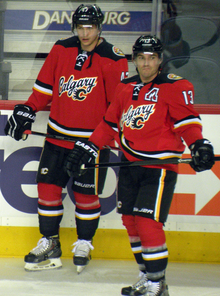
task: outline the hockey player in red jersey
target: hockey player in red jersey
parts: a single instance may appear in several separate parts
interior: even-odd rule
[[[210,169],[214,163],[214,155],[212,143],[202,137],[202,125],[200,117],[193,107],[194,88],[192,84],[185,79],[173,74],[161,74],[160,70],[162,59],[162,45],[159,39],[154,36],[140,36],[136,41],[133,47],[133,60],[136,66],[138,75],[123,80],[116,88],[115,97],[103,119],[95,130],[86,144],[81,141],[76,142],[75,147],[68,157],[65,166],[69,175],[79,175],[83,172],[82,165],[95,160],[94,153],[90,152],[88,146],[97,150],[110,143],[113,138],[117,136],[119,144],[123,152],[122,160],[134,161],[152,159],[180,158],[185,149],[182,138],[191,151],[192,159],[191,166],[197,172]],[[165,280],[165,273],[168,261],[168,253],[163,226],[167,218],[176,182],[178,169],[177,165],[171,164],[162,165],[129,167],[121,167],[119,171],[117,209],[122,215],[123,225],[126,227],[133,253],[142,275],[141,279],[134,285],[122,288],[121,295],[169,296],[168,289]]]
[[[9,119],[5,128],[5,133],[20,141],[24,130],[31,129],[31,125],[34,121],[36,112],[51,104],[47,130],[49,135],[57,135],[68,136],[73,139],[88,139],[104,115],[113,97],[114,91],[118,83],[128,75],[128,65],[126,57],[120,50],[100,37],[104,15],[97,5],[85,5],[81,4],[76,10],[72,18],[72,30],[76,36],[57,41],[49,53],[33,87],[33,92],[27,101],[22,105],[16,105],[13,114]],[[59,238],[59,228],[63,213],[63,207],[61,194],[68,181],[69,177],[63,168],[65,158],[72,149],[74,144],[70,142],[46,138],[37,176],[38,190],[38,208],[40,232],[43,236],[36,246],[25,258],[25,269],[30,270],[57,268],[61,266],[61,248]],[[102,192],[106,174],[106,170],[96,170],[73,180],[72,187],[76,203],[75,216],[78,240],[74,244],[74,263],[77,267],[77,273],[81,272],[89,261],[90,252],[93,248],[92,243],[98,224],[101,211],[98,195]],[[110,151],[106,149],[99,154],[100,161],[108,161]],[[49,264],[37,264],[48,259],[50,260]]]

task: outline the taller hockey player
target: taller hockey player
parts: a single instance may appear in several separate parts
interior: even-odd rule
[[[57,41],[49,53],[33,87],[33,92],[29,98],[24,104],[15,106],[13,114],[9,119],[4,132],[19,141],[22,137],[23,132],[27,129],[31,129],[31,125],[34,121],[36,112],[51,104],[47,130],[49,135],[59,135],[68,136],[73,139],[88,139],[104,115],[113,97],[114,91],[120,80],[128,75],[128,64],[123,52],[100,37],[103,19],[103,13],[97,5],[85,5],[81,4],[76,10],[72,18],[72,31],[77,35],[66,39]],[[25,269],[30,270],[57,268],[61,266],[61,250],[59,238],[59,229],[63,214],[63,207],[61,195],[62,189],[67,184],[69,177],[63,168],[64,161],[73,147],[73,143],[51,139],[47,139],[44,145],[37,176],[39,226],[42,237],[35,248],[25,257]],[[101,211],[98,195],[102,192],[106,174],[106,170],[95,170],[74,179],[72,187],[76,203],[75,216],[78,239],[73,248],[74,256],[74,263],[77,267],[77,273],[81,272],[89,261],[90,252],[93,248],[92,243],[98,224]],[[103,150],[99,155],[100,161],[108,161],[109,155],[109,150]],[[49,264],[37,264],[48,259],[50,260]]]
[[[136,41],[133,47],[133,60],[137,69],[138,75],[123,80],[116,89],[115,96],[104,118],[92,134],[87,144],[99,148],[110,143],[111,139],[117,136],[119,144],[123,152],[122,160],[134,161],[152,159],[180,158],[185,148],[182,139],[184,139],[192,153],[192,161],[191,165],[194,170],[199,172],[211,168],[214,163],[213,159],[214,155],[212,143],[202,137],[202,125],[200,117],[193,107],[194,90],[192,84],[185,79],[173,74],[160,74],[160,67],[162,60],[162,45],[159,39],[154,36],[140,36]],[[168,289],[165,280],[165,273],[168,261],[168,253],[163,225],[166,222],[176,182],[178,169],[177,165],[168,164],[164,165],[129,167],[121,167],[119,171],[117,209],[122,215],[123,225],[126,227],[133,253],[142,275],[140,281],[133,285],[122,289],[121,295],[169,296]],[[80,175],[82,170],[81,165],[89,162],[96,157],[87,151],[79,140],[67,159],[66,169],[70,175]]]

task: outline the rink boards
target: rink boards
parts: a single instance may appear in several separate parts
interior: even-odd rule
[[[30,135],[26,141],[16,141],[5,135],[3,129],[7,119],[12,113],[13,105],[18,102],[8,101],[0,101],[0,107],[1,113],[0,118],[1,122],[0,135],[0,185],[1,189],[0,196],[0,229],[1,241],[0,256],[21,256],[35,246],[40,235],[38,231],[37,204],[37,191],[35,178],[44,139],[41,137]],[[165,226],[171,261],[193,261],[220,262],[219,246],[220,240],[220,164],[218,161],[211,170],[196,174],[187,164],[181,164],[179,170],[180,172],[168,220]],[[94,240],[95,249],[92,254],[96,258],[132,258],[126,231],[122,225],[120,217],[115,208],[116,198],[115,193],[117,173],[117,169],[109,168],[104,192],[100,197],[102,212],[99,228]],[[61,239],[64,258],[71,256],[71,245],[76,239],[74,215],[74,197],[71,191],[71,182],[63,191],[64,216],[61,225]],[[220,156],[220,142],[219,137],[220,115],[219,106],[196,106],[202,118],[204,128],[203,133],[205,137],[211,140],[215,148],[215,154]],[[33,125],[33,130],[45,132],[49,110],[38,112],[36,121]],[[111,151],[111,161],[119,161],[118,152]],[[187,148],[184,157],[190,157]]]

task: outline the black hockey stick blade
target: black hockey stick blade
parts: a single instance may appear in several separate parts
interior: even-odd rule
[[[130,162],[131,161],[119,162],[115,162],[111,163],[111,162],[100,163],[94,164],[96,163],[89,163],[81,166],[83,167],[80,168],[85,169],[104,168],[113,167],[123,167],[142,166],[153,165],[172,164],[181,164],[181,163],[185,164],[189,164],[192,160],[191,158],[169,158],[165,159],[153,159],[140,161],[136,161]],[[220,161],[220,156],[215,156],[214,159],[214,161]]]

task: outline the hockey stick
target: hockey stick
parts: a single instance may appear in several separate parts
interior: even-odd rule
[[[193,16],[193,20],[202,21],[208,21],[209,23],[211,22],[214,27],[215,25],[215,27],[214,31],[209,40],[202,44],[190,49],[190,53],[193,53],[203,49],[212,45],[217,41],[220,35],[220,27],[215,24],[214,22],[209,19],[202,17],[194,17]],[[192,17],[178,17],[174,16],[166,21],[162,24],[162,27],[166,26],[166,23],[173,23],[180,27],[181,32],[182,30],[183,29],[184,31],[184,25],[182,22],[183,19],[187,20],[187,18],[189,19],[189,23],[192,18]],[[187,40],[184,39],[182,40],[187,42]],[[183,25],[183,28],[182,27]]]
[[[72,142],[74,142],[76,141],[71,138],[67,137],[58,135],[52,135],[40,132],[29,130],[25,130],[27,131],[24,131],[22,138],[25,139],[26,137],[26,135],[35,135],[44,137],[49,138],[60,140]]]
[[[100,163],[94,164],[96,163],[89,163],[84,165],[80,168],[85,169],[103,168],[114,167],[125,167],[130,166],[128,167],[137,166],[155,165],[170,164],[181,164],[181,163],[185,164],[189,164],[192,160],[191,158],[184,158],[186,159],[180,158],[168,158],[166,159],[155,159],[149,160],[137,161],[129,162],[131,161],[119,162],[115,162],[111,163],[111,162]],[[220,161],[220,156],[215,156],[214,159],[214,161]]]
[[[24,131],[22,138],[24,140],[26,139],[27,135],[34,135],[41,136],[46,138],[50,138],[60,140],[66,141],[74,143],[77,139],[71,139],[73,138],[57,135],[53,135],[40,132],[29,130],[25,130],[27,131]],[[108,149],[120,151],[122,150],[118,147],[107,146],[103,146],[103,148]]]
[[[209,41],[202,45],[200,45],[191,49],[190,52],[191,53],[193,53],[202,49],[206,47],[208,47],[212,45],[216,42],[219,37],[219,35],[218,30],[211,38]]]
[[[82,165],[82,169],[106,168],[111,167],[119,167],[132,166],[151,165],[172,164],[178,164],[183,163],[188,164],[190,163],[192,159],[190,158],[181,159],[177,158],[168,158],[166,159],[156,159],[140,161],[128,162],[130,161],[122,162],[113,162],[115,163],[108,162],[93,164],[94,163],[89,163],[85,165]],[[33,135],[42,136],[47,138],[51,138],[61,140],[72,142],[76,141],[72,139],[64,136],[55,135],[51,135],[44,133],[35,131],[27,130],[23,134],[25,138],[27,134],[28,135]],[[103,148],[121,151],[121,149],[116,147],[104,146]],[[220,161],[220,156],[215,156],[213,161]]]

